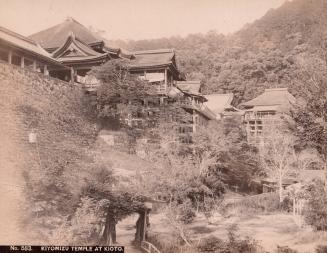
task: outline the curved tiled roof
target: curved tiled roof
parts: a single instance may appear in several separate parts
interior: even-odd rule
[[[4,42],[9,44],[14,47],[19,48],[22,50],[24,50],[30,54],[38,56],[47,61],[57,65],[61,65],[60,62],[52,58],[50,54],[42,48],[39,44],[32,40],[26,37],[0,26],[0,40],[4,41]]]
[[[231,93],[229,93],[225,94],[215,94],[205,95],[208,101],[206,103],[207,107],[217,114],[220,113],[222,113],[224,110],[232,107],[231,103],[232,103],[233,98],[233,94]]]
[[[157,50],[138,51],[131,53],[133,54],[135,58],[131,61],[130,66],[132,68],[152,67],[157,66],[163,66],[171,64],[173,64],[176,68],[174,60],[175,54],[174,50],[170,49],[159,49]]]
[[[182,89],[181,90],[190,94],[199,95],[201,95],[200,91],[201,89],[201,82],[199,81],[178,81],[176,84],[178,88]]]
[[[241,106],[245,107],[264,106],[276,106],[274,105],[283,106],[288,106],[294,103],[295,103],[295,97],[291,94],[288,92],[287,88],[276,88],[272,89],[265,89],[264,93],[263,93],[257,97],[247,102],[241,104]]]
[[[100,43],[104,41],[84,26],[72,18],[67,18],[64,22],[52,27],[34,34],[30,35],[29,38],[36,41],[41,44],[41,46],[47,49],[60,47],[66,40],[69,35],[73,32],[75,34],[83,41],[88,44]]]

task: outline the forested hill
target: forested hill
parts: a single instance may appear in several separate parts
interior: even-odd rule
[[[289,87],[290,91],[296,96],[300,95],[301,86],[306,85],[303,76],[303,63],[309,65],[314,61],[318,61],[319,69],[325,69],[321,64],[325,58],[327,35],[327,0],[294,0],[291,2],[287,2],[278,9],[268,11],[266,15],[232,35],[225,36],[213,31],[203,34],[191,34],[185,37],[174,37],[149,40],[129,41],[110,41],[111,45],[118,46],[132,51],[137,50],[164,48],[176,48],[179,67],[185,73],[189,79],[201,79],[205,86],[205,93],[224,92],[233,92],[236,97],[236,104],[254,97],[268,87]]]

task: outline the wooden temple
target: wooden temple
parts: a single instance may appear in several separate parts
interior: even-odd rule
[[[186,135],[195,132],[199,125],[204,125],[210,120],[216,117],[205,104],[207,100],[201,93],[201,83],[198,81],[186,81],[185,77],[178,69],[176,62],[176,55],[174,49],[160,49],[154,50],[138,51],[127,53],[123,49],[109,47],[104,39],[94,33],[72,18],[68,18],[62,23],[39,32],[27,37],[15,33],[3,28],[0,29],[0,59],[4,60],[22,67],[27,67],[65,81],[70,81],[80,83],[88,92],[92,92],[96,91],[99,84],[97,79],[87,74],[93,67],[101,65],[112,59],[124,58],[129,60],[129,71],[133,74],[155,86],[157,90],[157,95],[160,100],[160,104],[167,102],[169,100],[175,100],[176,96],[182,97],[180,101],[183,107],[190,117],[189,121],[181,126],[180,133]],[[137,122],[141,119],[135,119]]]
[[[36,42],[28,38],[5,28],[0,27],[0,59],[1,61],[34,71],[42,73],[48,76],[53,76],[54,74],[59,72],[64,74],[70,76],[70,69],[62,64],[57,60],[55,59]]]
[[[259,143],[264,136],[265,132],[270,130],[273,127],[280,127],[285,120],[296,100],[294,96],[288,92],[287,88],[274,88],[272,89],[265,89],[264,93],[249,101],[244,103],[240,106],[244,111],[244,122],[246,126],[247,136],[248,141],[252,143]]]

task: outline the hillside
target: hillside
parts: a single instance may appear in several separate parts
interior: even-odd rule
[[[319,61],[323,60],[326,54],[326,48],[327,2],[323,0],[294,0],[291,2],[287,2],[279,8],[268,12],[265,16],[251,24],[249,24],[233,35],[225,36],[212,31],[205,34],[191,34],[184,38],[174,37],[150,40],[130,41],[114,41],[110,43],[132,51],[135,50],[161,48],[176,48],[179,67],[191,79],[201,79],[205,86],[205,93],[223,92],[224,93],[233,92],[236,97],[235,104],[251,99],[262,92],[264,88],[283,87],[288,87],[295,96],[302,96],[301,88],[305,86],[305,81],[301,73],[302,69],[301,62],[305,62],[308,58]]]
[[[78,183],[77,175],[82,173],[81,164],[88,163],[87,156],[87,149],[92,144],[93,126],[81,106],[84,102],[81,98],[82,91],[68,83],[4,63],[0,63],[0,138],[2,143],[0,150],[0,174],[1,182],[0,193],[1,199],[0,244],[7,244],[46,243],[46,236],[39,237],[36,235],[37,229],[28,230],[30,225],[41,226],[41,230],[46,234],[46,228],[52,228],[59,221],[58,217],[67,213],[74,207],[74,193],[72,189],[79,191],[72,178]],[[36,143],[31,143],[28,136],[32,132],[36,133]]]

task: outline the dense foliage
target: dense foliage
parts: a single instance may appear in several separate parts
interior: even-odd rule
[[[305,213],[305,218],[306,222],[318,230],[327,230],[327,194],[324,190],[324,185],[322,181],[320,180],[316,180],[318,181],[314,181],[309,185],[307,186],[308,202],[307,207],[308,205],[308,207]]]
[[[305,80],[299,79],[298,72],[297,57],[304,53],[319,59],[325,59],[326,50],[322,48],[326,34],[325,29],[327,22],[327,6],[324,0],[295,0],[287,3],[275,10],[270,10],[265,16],[232,35],[225,36],[213,31],[203,34],[191,34],[185,37],[173,37],[149,40],[129,41],[110,41],[109,43],[131,50],[141,50],[163,48],[175,48],[180,69],[191,79],[199,79],[205,84],[205,92],[209,93],[220,92],[233,92],[236,97],[235,104],[251,99],[261,93],[265,88],[288,87],[292,94],[301,97],[301,91],[297,87],[305,84]]]

